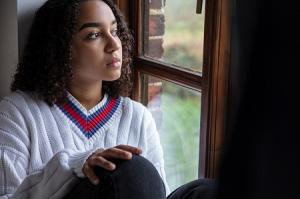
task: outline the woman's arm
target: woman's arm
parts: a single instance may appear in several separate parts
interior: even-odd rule
[[[60,198],[69,191],[72,186],[77,182],[75,171],[79,167],[81,171],[82,166],[86,159],[93,151],[79,152],[62,151],[57,153],[43,168],[29,175],[28,172],[28,158],[27,158],[19,152],[9,147],[0,147],[1,158],[0,171],[0,181],[1,185],[0,194],[0,198],[18,198],[23,199],[28,198],[32,199],[49,198]]]
[[[76,180],[76,173],[78,177],[82,173],[81,169],[85,161],[94,151],[94,149],[90,151],[74,151],[64,150],[57,153],[44,165],[41,165],[39,170],[33,171],[36,160],[31,160],[31,143],[34,138],[30,137],[27,129],[30,124],[24,120],[28,116],[10,101],[4,100],[0,103],[0,198],[50,198],[48,197],[54,198],[58,197],[66,192]]]

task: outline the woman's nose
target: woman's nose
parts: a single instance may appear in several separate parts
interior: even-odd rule
[[[110,34],[111,35],[107,35],[107,42],[106,49],[105,47],[106,52],[113,52],[119,50],[121,47],[121,42],[118,36],[114,36]]]

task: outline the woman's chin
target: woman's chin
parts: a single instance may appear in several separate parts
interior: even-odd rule
[[[121,75],[121,73],[117,74],[112,75],[104,80],[105,81],[110,82],[111,81],[115,81],[119,79]]]

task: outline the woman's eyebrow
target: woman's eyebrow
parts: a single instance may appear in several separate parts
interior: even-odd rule
[[[79,29],[79,31],[83,30],[84,28],[93,27],[99,27],[103,26],[103,23],[93,22],[89,22],[91,23],[84,23]],[[113,25],[117,23],[117,21],[115,20],[111,22],[111,25]]]

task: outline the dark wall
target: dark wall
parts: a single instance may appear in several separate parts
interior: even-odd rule
[[[293,1],[231,0],[232,16],[233,23],[232,30],[233,34],[231,39],[232,45],[230,94],[228,119],[227,140],[227,149],[220,167],[219,188],[219,198],[300,198],[299,182],[300,178],[300,165],[298,160],[300,148],[299,141],[300,136],[299,108],[300,100],[298,96],[299,86],[300,48],[300,29],[299,25],[300,9]]]
[[[37,8],[41,6],[46,0],[0,0],[0,24],[1,28],[0,35],[0,100],[5,96],[10,93],[10,86],[19,58],[22,54],[22,51],[26,41],[29,29],[31,25],[33,17]]]
[[[0,100],[6,95],[10,93],[10,86],[11,78],[15,70],[15,67],[18,61],[18,45],[17,36],[18,38],[17,29],[17,0],[0,0],[0,25],[1,29],[0,34]]]
[[[23,50],[26,43],[28,34],[36,11],[42,4],[46,2],[46,0],[17,0],[18,20],[18,41],[19,53],[19,57],[23,56],[22,55]]]

